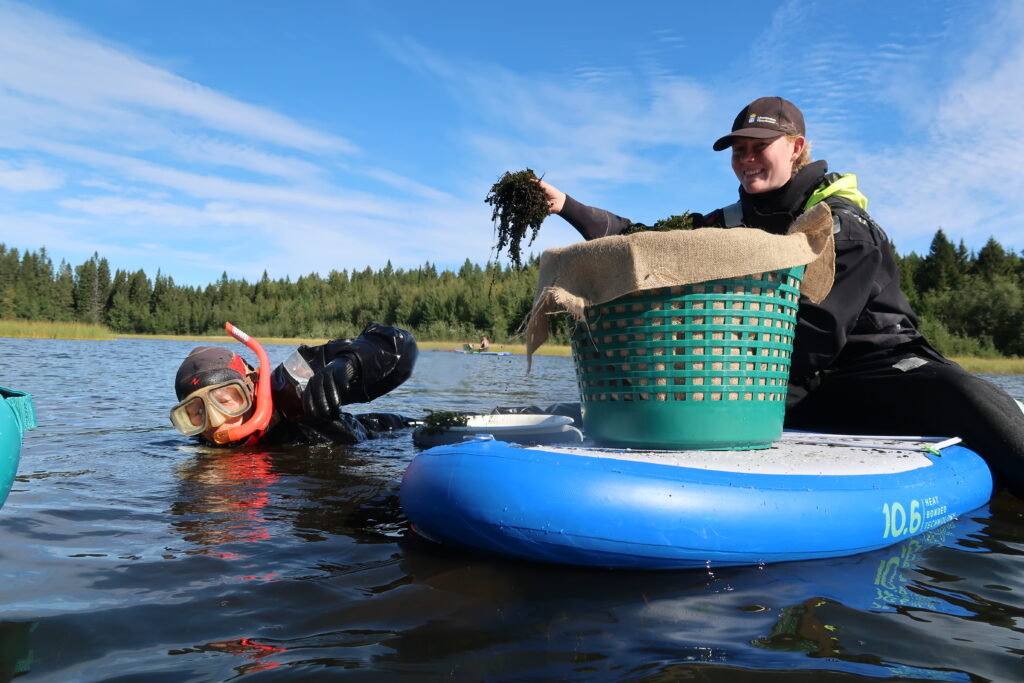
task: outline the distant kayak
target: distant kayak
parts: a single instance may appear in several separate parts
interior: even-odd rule
[[[453,349],[452,352],[457,353],[471,355],[496,356],[507,356],[514,355],[510,352],[503,352],[481,351],[468,351],[464,349]]]

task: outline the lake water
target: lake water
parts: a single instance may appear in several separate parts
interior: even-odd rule
[[[40,427],[27,433],[17,480],[0,518],[0,681],[20,675],[33,681],[124,681],[321,680],[329,676],[348,680],[569,681],[773,680],[799,671],[818,681],[884,678],[1015,681],[1024,680],[1024,503],[1003,493],[988,506],[931,533],[878,552],[847,558],[730,569],[647,573],[546,567],[437,548],[408,535],[397,498],[402,472],[417,452],[407,431],[352,447],[297,447],[220,451],[198,447],[172,430],[167,419],[175,370],[193,343],[154,340],[70,341],[2,339],[0,385],[33,393]],[[372,407],[420,416],[428,409],[490,410],[493,406],[576,400],[572,361],[540,356],[527,376],[524,358],[424,352],[410,381]],[[1017,398],[1024,398],[1024,376],[992,377]],[[276,364],[292,349],[273,345],[267,350]]]

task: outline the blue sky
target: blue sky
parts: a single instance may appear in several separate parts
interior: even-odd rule
[[[761,95],[784,95],[803,108],[815,158],[827,159],[833,171],[856,172],[873,212],[901,252],[926,252],[937,227],[976,250],[992,235],[1008,248],[1024,251],[1024,204],[1011,172],[1024,156],[1024,2],[752,2],[418,2],[53,0],[0,3],[0,242],[78,264],[97,251],[116,268],[171,274],[179,284],[207,284],[222,274],[256,280],[265,269],[273,278],[386,265],[411,269],[429,261],[444,267],[489,260],[494,242],[486,191],[503,172],[529,166],[578,199],[646,223],[686,210],[707,211],[735,200],[737,184],[725,155],[709,148],[744,104]],[[557,216],[546,220],[532,251],[576,241],[576,232]]]

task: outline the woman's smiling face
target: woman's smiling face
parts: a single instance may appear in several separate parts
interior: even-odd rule
[[[792,139],[784,135],[769,140],[739,137],[733,139],[731,159],[733,169],[743,188],[748,194],[756,194],[778,189],[787,183],[793,175],[793,163],[799,156],[805,144],[805,138],[798,136]]]

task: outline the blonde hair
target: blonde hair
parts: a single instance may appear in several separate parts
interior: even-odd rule
[[[811,163],[811,141],[805,138],[805,142],[804,147],[797,159],[793,161],[792,174],[794,175]],[[787,134],[786,137],[790,142],[794,142],[796,138],[801,136],[794,134]]]

